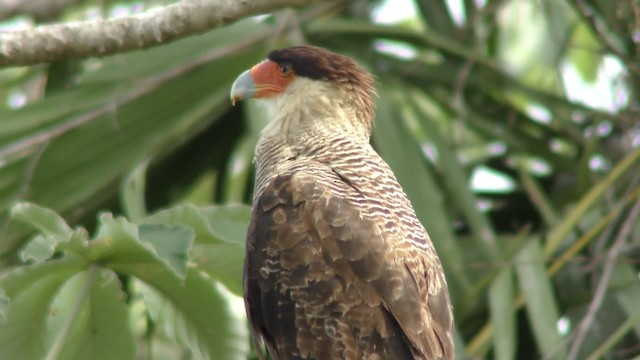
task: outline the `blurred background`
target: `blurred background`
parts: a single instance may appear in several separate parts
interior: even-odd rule
[[[351,56],[375,75],[379,97],[372,144],[394,170],[437,248],[445,268],[454,304],[457,332],[457,357],[475,359],[630,359],[640,355],[640,2],[632,0],[358,0],[321,3],[246,19],[232,25],[151,49],[96,59],[69,59],[45,65],[0,69],[0,271],[5,274],[30,264],[22,254],[33,229],[11,218],[9,209],[17,202],[27,201],[56,211],[73,227],[81,226],[93,234],[101,211],[126,216],[133,224],[160,210],[191,203],[206,213],[210,221],[233,218],[232,242],[243,245],[253,183],[252,150],[267,119],[261,108],[250,101],[231,108],[228,89],[237,75],[265,57],[271,49],[307,42]],[[133,296],[148,284],[113,268],[122,292],[138,359],[253,358],[246,330],[230,332],[224,351],[213,342],[208,351],[194,351],[189,339],[199,331],[197,322],[177,321],[183,303],[175,302],[176,315],[162,317],[149,301]],[[0,9],[0,31],[22,29],[39,24],[126,16],[167,5],[172,1],[74,1],[59,2],[58,11],[18,13]],[[218,305],[228,321],[206,325],[223,327],[244,322],[241,295],[242,246],[211,250],[215,265],[190,251],[189,267],[201,269],[210,283],[223,284]],[[0,325],[0,344],[14,340]]]

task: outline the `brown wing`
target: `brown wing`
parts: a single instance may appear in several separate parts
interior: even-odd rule
[[[347,198],[336,196],[331,187],[350,187],[336,173],[330,187],[299,173],[295,175],[277,176],[265,189],[255,205],[248,235],[244,285],[246,306],[254,337],[263,341],[273,359],[453,359],[452,321],[447,290],[439,266],[413,249],[394,248],[393,242],[386,239],[384,226],[365,216]]]

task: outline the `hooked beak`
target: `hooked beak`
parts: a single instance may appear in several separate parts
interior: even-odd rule
[[[230,94],[232,105],[235,106],[236,101],[241,100],[247,99],[255,97],[257,90],[256,85],[253,79],[251,74],[251,70],[247,70],[240,75],[238,77],[234,82],[231,88],[231,92]]]
[[[232,104],[239,100],[254,98],[264,98],[278,95],[283,93],[287,87],[295,78],[292,72],[283,75],[279,70],[277,63],[269,60],[265,60],[239,75],[232,86],[230,95]]]

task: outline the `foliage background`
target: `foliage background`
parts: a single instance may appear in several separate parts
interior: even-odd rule
[[[437,247],[446,270],[455,307],[458,358],[535,359],[631,358],[640,354],[640,186],[640,2],[632,0],[568,0],[406,1],[415,14],[391,23],[381,22],[398,2],[358,1],[319,4],[244,20],[233,25],[155,48],[98,59],[69,59],[46,65],[0,69],[0,350],[0,358],[45,359],[225,359],[253,357],[241,304],[241,269],[253,174],[251,164],[254,143],[267,119],[253,102],[232,109],[227,98],[230,84],[239,73],[262,59],[270,49],[304,42],[323,46],[354,57],[376,75],[379,93],[376,130],[371,141],[394,170]],[[165,5],[168,1],[77,1],[55,16],[37,21],[62,21],[121,16]],[[32,23],[31,16],[2,19],[7,27]]]

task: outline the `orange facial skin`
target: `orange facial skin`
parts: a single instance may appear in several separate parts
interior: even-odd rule
[[[256,90],[254,98],[263,98],[273,96],[283,92],[293,80],[295,76],[292,66],[288,63],[277,63],[270,60],[266,60],[254,66],[250,71],[250,75],[254,82]]]

